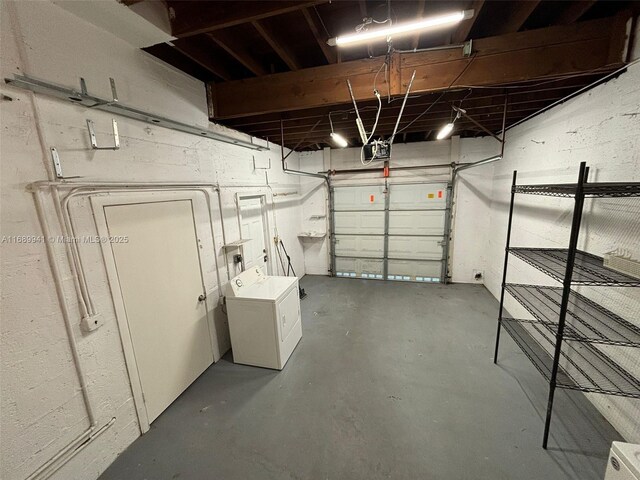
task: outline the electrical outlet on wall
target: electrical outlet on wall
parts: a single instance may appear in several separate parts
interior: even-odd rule
[[[473,281],[479,283],[483,283],[484,281],[484,271],[482,270],[473,269]]]

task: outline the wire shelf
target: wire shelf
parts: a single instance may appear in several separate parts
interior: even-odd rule
[[[640,398],[640,382],[636,379],[632,375],[606,355],[589,344],[579,343],[575,348],[572,341],[563,342],[561,354],[568,369],[559,364],[556,380],[556,387],[561,388],[633,398]],[[514,341],[548,382],[550,381],[553,363],[553,359],[551,355],[531,334],[524,326],[526,322],[541,335],[549,345],[555,344],[537,324],[510,318],[502,318],[502,325]]]
[[[587,197],[627,197],[640,196],[640,183],[631,183],[601,182],[599,183],[588,183],[584,185],[584,195]],[[561,197],[572,197],[576,195],[577,184],[545,184],[541,185],[515,185],[512,190],[514,193],[542,195]]]
[[[567,322],[564,329],[564,339],[584,342],[636,347],[640,346],[640,328],[591,300],[571,290],[567,310]],[[505,288],[517,301],[555,336],[557,332],[559,315],[563,289],[558,287],[515,284],[507,284]]]
[[[604,266],[603,258],[577,249],[572,278],[572,284],[581,285],[604,286],[640,286],[640,279],[635,278]],[[563,282],[566,271],[566,265],[568,253],[568,249],[539,248],[524,248],[518,247],[509,249],[510,253],[545,273],[559,282]]]

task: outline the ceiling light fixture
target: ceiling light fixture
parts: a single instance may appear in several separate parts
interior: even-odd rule
[[[442,128],[438,133],[436,137],[437,140],[441,140],[448,137],[452,133],[454,126],[455,122],[460,118],[462,114],[466,113],[466,111],[460,108],[454,107],[454,110],[457,112],[455,117],[452,122],[448,123],[444,126]]]
[[[331,136],[333,140],[339,147],[344,148],[348,146],[348,143],[346,139],[339,134],[332,131]]]
[[[344,148],[348,146],[348,142],[347,141],[343,136],[339,134],[334,132],[333,124],[331,118],[331,113],[329,113],[329,120],[331,129],[331,133],[330,135],[335,144],[342,148]]]
[[[413,22],[404,23],[392,26],[363,31],[353,34],[335,37],[328,40],[327,44],[331,46],[347,46],[353,44],[369,41],[381,38],[387,38],[412,33],[420,30],[433,29],[457,24],[463,20],[472,18],[475,10],[471,9],[447,14],[423,18]]]

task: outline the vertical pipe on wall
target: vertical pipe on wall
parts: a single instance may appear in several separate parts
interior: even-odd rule
[[[90,423],[92,427],[96,425],[96,417],[89,398],[86,378],[82,367],[80,363],[80,358],[76,343],[75,336],[74,327],[71,321],[71,316],[62,285],[62,276],[57,261],[53,247],[51,232],[44,210],[44,204],[41,191],[37,189],[34,193],[37,214],[39,218],[45,239],[47,254],[52,272],[55,286],[67,333],[74,364],[80,384]]]
[[[30,475],[27,479],[45,478],[52,474],[48,469],[66,455],[71,453],[91,437],[97,427],[97,419],[89,397],[86,378],[81,365],[69,308],[62,285],[62,277],[53,247],[51,231],[44,209],[44,204],[42,191],[35,189],[34,196],[36,210],[45,240],[46,250],[63,319],[75,368],[78,378],[90,426],[74,440],[56,454]]]
[[[87,283],[82,266],[78,248],[73,236],[73,228],[69,229],[70,221],[70,217],[65,216],[64,211],[62,207],[58,189],[54,185],[51,189],[54,205],[61,227],[64,239],[64,243],[69,265],[81,312],[82,318],[95,314],[92,302],[89,295]]]

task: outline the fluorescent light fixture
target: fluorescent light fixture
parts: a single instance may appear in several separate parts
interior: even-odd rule
[[[339,147],[344,148],[348,146],[348,142],[347,141],[344,137],[339,134],[334,132],[334,130],[330,111],[329,116],[329,121],[331,130],[331,134],[330,135],[332,139]]]
[[[461,114],[466,114],[466,111],[461,108],[453,106],[453,108],[456,113],[456,115],[452,122],[447,124],[441,129],[437,135],[436,139],[439,140],[443,139],[450,135],[454,127],[455,122],[463,115]]]
[[[454,123],[448,123],[441,129],[437,135],[437,140],[440,140],[445,138],[450,135],[453,129],[454,125]]]
[[[333,131],[330,135],[332,139],[339,147],[343,148],[348,146],[348,143],[346,139],[339,134],[334,132]]]
[[[373,40],[381,38],[387,38],[407,34],[420,30],[431,29],[447,26],[454,25],[466,19],[472,18],[475,10],[471,9],[447,14],[423,18],[414,22],[402,23],[397,25],[360,32],[353,34],[335,37],[328,40],[327,44],[331,46],[344,46]]]

